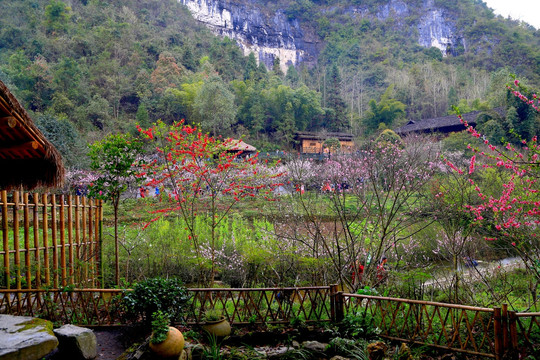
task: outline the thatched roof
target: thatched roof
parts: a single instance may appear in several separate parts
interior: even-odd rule
[[[397,134],[401,136],[413,133],[430,133],[437,132],[444,133],[457,132],[465,130],[465,126],[460,121],[456,114],[441,117],[421,120],[411,120],[405,125],[394,130]],[[462,115],[462,118],[470,125],[474,127],[476,126],[478,116],[484,111],[474,111]],[[501,115],[504,115],[504,108],[497,108],[492,110],[495,111]]]
[[[228,148],[228,151],[242,151],[243,153],[254,152],[257,150],[254,146],[248,144],[241,140],[234,140],[234,138]]]
[[[27,190],[37,187],[54,187],[62,184],[64,173],[64,169],[60,153],[54,147],[43,135],[34,124],[32,120],[6,86],[0,80],[0,174],[0,189],[8,189],[21,186]]]
[[[341,141],[353,141],[353,135],[348,133],[338,132],[296,132],[294,137],[298,140],[321,140],[323,141],[332,138],[336,138]]]

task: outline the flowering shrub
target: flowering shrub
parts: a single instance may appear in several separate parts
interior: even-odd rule
[[[465,209],[474,215],[477,225],[483,228],[486,234],[485,239],[491,241],[516,253],[523,259],[527,266],[540,279],[540,274],[537,263],[540,259],[540,244],[537,233],[537,229],[540,222],[540,203],[538,199],[540,170],[538,138],[533,135],[530,140],[520,139],[519,145],[514,145],[508,142],[502,147],[491,144],[488,139],[478,132],[458,115],[468,132],[475,138],[482,141],[484,147],[468,145],[475,153],[470,160],[468,172],[448,162],[448,166],[460,174],[467,175],[470,185],[475,191],[479,200],[479,204],[469,204]],[[477,184],[472,175],[481,169],[484,173],[492,169],[496,169],[505,175],[501,190],[491,193]],[[521,101],[531,107],[538,113],[540,102],[537,95],[521,85],[516,79],[512,84],[507,85],[508,90]],[[477,163],[481,157],[482,163]]]

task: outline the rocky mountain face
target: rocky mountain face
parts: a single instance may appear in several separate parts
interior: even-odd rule
[[[271,69],[274,57],[279,57],[282,70],[286,70],[289,65],[295,65],[301,62],[315,62],[324,41],[316,35],[311,25],[288,17],[283,9],[272,12],[262,7],[259,2],[244,0],[231,1],[227,0],[178,0],[188,7],[194,18],[208,26],[216,34],[234,39],[246,54],[253,52]],[[437,47],[444,56],[455,52],[458,46],[465,46],[464,41],[450,15],[435,5],[433,0],[423,0],[422,5],[413,7],[402,0],[391,0],[379,6],[376,14],[366,6],[350,6],[342,8],[322,9],[320,11],[329,11],[357,18],[377,19],[382,22],[390,18],[396,19],[396,25],[418,38],[418,44],[424,47]],[[413,12],[417,13],[421,14],[412,25],[405,21]]]
[[[297,20],[290,20],[281,9],[272,14],[267,13],[263,9],[253,6],[221,0],[181,0],[183,4],[187,6],[194,18],[205,24],[215,33],[221,36],[226,36],[236,41],[246,55],[253,52],[258,56],[258,60],[264,63],[268,68],[272,68],[274,58],[279,57],[282,70],[286,71],[289,65],[295,65],[303,61],[314,61],[318,52],[316,39],[303,30]]]

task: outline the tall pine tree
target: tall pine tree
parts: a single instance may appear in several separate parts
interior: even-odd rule
[[[326,106],[327,108],[324,127],[330,131],[349,131],[350,125],[347,116],[346,104],[341,95],[341,79],[337,65],[335,63],[327,69],[326,80]]]

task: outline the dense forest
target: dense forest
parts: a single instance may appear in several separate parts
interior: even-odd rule
[[[540,31],[520,22],[498,17],[479,0],[435,1],[435,5],[454,15],[467,45],[447,49],[446,56],[438,49],[419,46],[415,32],[406,30],[421,17],[422,0],[408,1],[417,7],[404,18],[350,15],[347,8],[357,4],[374,13],[381,2],[370,0],[290,0],[261,5],[272,11],[279,7],[317,36],[321,50],[315,64],[300,64],[283,73],[278,59],[269,70],[252,55],[245,56],[232,40],[219,38],[193,19],[186,7],[174,0],[122,0],[111,2],[96,0],[3,0],[0,24],[0,78],[15,94],[42,130],[61,151],[69,167],[85,167],[86,145],[111,132],[135,132],[135,123],[147,126],[159,119],[170,122],[184,118],[191,123],[200,123],[205,130],[217,135],[243,137],[262,150],[285,149],[291,146],[295,131],[348,131],[363,139],[385,128],[394,128],[410,119],[422,119],[448,114],[456,104],[462,112],[508,106],[507,118],[487,115],[479,123],[495,138],[505,136],[510,128],[517,128],[521,136],[528,138],[539,131],[538,118],[508,101],[504,85],[514,72],[524,84],[540,85]]]

